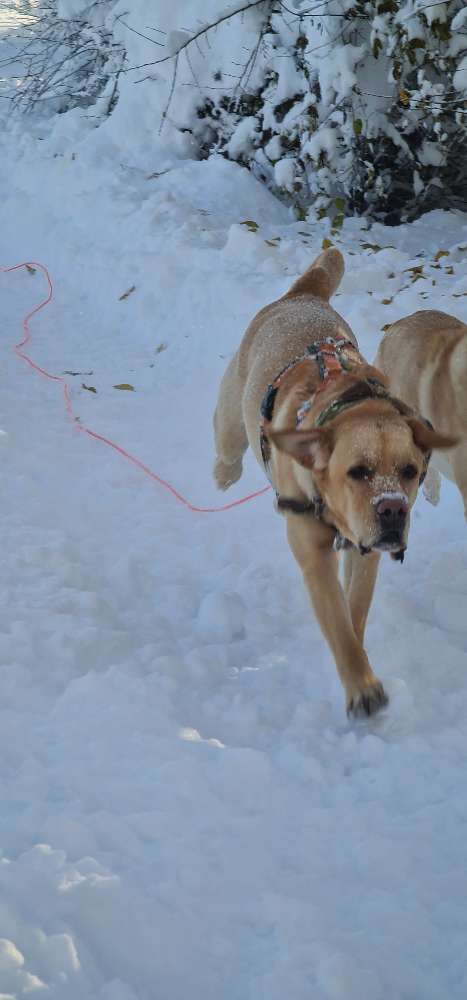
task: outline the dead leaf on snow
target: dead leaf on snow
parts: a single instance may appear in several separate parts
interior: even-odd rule
[[[160,177],[169,172],[169,168],[158,172],[157,171],[148,175],[147,174],[145,179],[148,180],[156,179]]]
[[[126,299],[135,291],[136,287],[137,286],[133,285],[128,289],[123,293],[123,294],[119,296],[119,301],[125,300]]]
[[[240,221],[240,225],[245,226],[247,227],[249,231],[254,233],[257,232],[258,228],[259,228],[258,223],[253,220],[245,220],[241,222]]]

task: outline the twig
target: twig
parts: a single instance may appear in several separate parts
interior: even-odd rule
[[[162,132],[168,113],[172,99],[176,83],[178,65],[179,53],[177,53],[174,60],[174,65],[172,77],[171,86],[166,105],[162,113],[160,126],[158,132],[159,135]]]
[[[138,69],[145,68],[149,66],[158,65],[174,59],[180,55],[182,51],[199,38],[222,23],[247,11],[255,8],[263,4],[270,4],[272,0],[253,0],[253,2],[246,3],[236,9],[221,16],[216,21],[204,26],[184,41],[175,52],[168,55],[157,60],[129,67],[125,72],[129,72]],[[149,38],[147,39],[155,44],[160,44]]]

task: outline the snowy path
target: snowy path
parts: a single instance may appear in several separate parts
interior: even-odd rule
[[[0,614],[0,939],[0,996],[19,998],[35,994],[56,1000],[305,1000],[460,1000],[467,995],[466,933],[467,539],[460,500],[446,483],[438,510],[419,500],[405,567],[384,564],[368,632],[369,653],[392,698],[388,712],[368,724],[352,725],[345,716],[341,691],[268,496],[226,515],[191,515],[119,457],[73,431],[65,416],[59,391],[30,372],[9,351],[19,337],[21,316],[43,293],[40,275],[0,275],[1,365],[3,596]],[[220,375],[253,311],[284,289],[320,248],[325,228],[290,222],[287,213],[241,169],[222,162],[184,164],[150,181],[149,170],[115,166],[103,131],[74,158],[20,147],[13,169],[3,159],[0,263],[36,258],[48,264],[56,284],[56,302],[33,322],[32,356],[54,372],[69,370],[75,408],[86,425],[110,435],[199,503],[220,502],[210,478],[212,451],[210,421]],[[336,303],[372,357],[382,324],[412,309],[433,304],[466,317],[466,299],[451,295],[467,289],[467,254],[454,248],[466,240],[467,218],[436,214],[404,230],[346,224],[342,242],[349,270]],[[421,250],[432,263],[440,246],[452,251],[428,279],[411,284],[409,268]],[[263,484],[262,474],[251,461],[234,497]],[[239,224],[247,218],[261,224],[257,233]],[[398,247],[374,253],[363,242]],[[115,390],[118,383],[132,383],[135,392]]]

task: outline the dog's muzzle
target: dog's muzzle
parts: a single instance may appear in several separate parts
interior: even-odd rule
[[[404,537],[409,509],[409,504],[407,496],[399,492],[388,492],[375,497],[372,502],[375,507],[378,535],[377,540],[373,547],[381,551],[395,552],[405,548]]]

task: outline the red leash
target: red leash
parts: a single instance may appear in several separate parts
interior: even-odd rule
[[[49,380],[62,384],[65,406],[68,416],[76,430],[96,440],[100,441],[117,452],[141,470],[150,478],[168,491],[181,503],[193,512],[208,513],[223,512],[243,504],[267,492],[271,489],[269,485],[247,495],[228,504],[217,507],[199,507],[193,504],[182,495],[169,483],[154,472],[139,459],[110,439],[80,424],[79,420],[73,410],[69,385],[64,377],[52,374],[35,363],[22,349],[27,344],[31,341],[29,322],[38,312],[51,302],[53,295],[53,286],[48,269],[43,264],[36,262],[24,262],[8,268],[0,267],[0,271],[7,273],[24,268],[39,269],[45,277],[48,288],[47,297],[43,300],[23,318],[22,325],[24,334],[23,339],[13,347],[14,353],[38,373]]]

